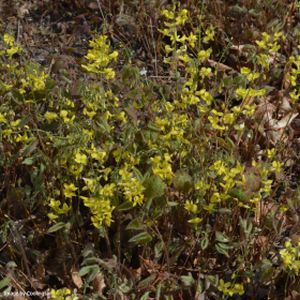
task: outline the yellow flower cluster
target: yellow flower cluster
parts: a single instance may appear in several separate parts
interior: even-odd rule
[[[121,177],[119,184],[122,188],[125,200],[131,202],[133,206],[140,205],[143,203],[144,197],[143,192],[145,188],[143,186],[139,180],[133,176],[133,172],[129,171],[129,167],[126,163],[119,171],[119,174]]]
[[[81,65],[83,69],[90,73],[99,74],[103,74],[106,79],[112,79],[115,77],[115,73],[112,68],[109,68],[108,65],[111,61],[115,60],[118,56],[118,52],[116,51],[111,52],[109,46],[107,42],[107,35],[102,35],[97,37],[96,37],[89,42],[89,46],[92,48],[88,50],[86,57],[89,62]]]
[[[298,242],[298,244],[294,246],[290,243],[292,242],[287,241],[286,243],[285,241],[285,248],[281,250],[280,249],[280,254],[282,261],[285,270],[293,274],[298,276],[299,275],[300,267],[300,242]]]
[[[23,49],[22,48],[20,45],[16,44],[15,40],[13,36],[7,33],[6,32],[3,36],[3,40],[6,47],[6,49],[2,51],[0,51],[0,55],[6,55],[10,57],[11,57],[15,54],[22,52]]]
[[[111,205],[111,201],[109,199],[93,197],[87,197],[81,196],[81,199],[83,199],[84,205],[90,209],[92,215],[91,220],[93,224],[96,228],[101,228],[103,225],[110,226],[110,225],[112,221],[112,213],[115,207]]]
[[[100,189],[99,193],[95,193],[97,186],[96,179],[90,179],[84,178],[85,186],[82,190],[87,190],[96,195],[88,197],[84,196],[79,197],[83,200],[84,205],[90,209],[92,215],[91,219],[93,224],[96,228],[101,228],[103,225],[110,226],[112,219],[112,214],[115,207],[110,203],[113,198],[116,190],[116,186],[114,183],[106,184],[102,187]]]
[[[270,65],[273,61],[274,63],[274,58],[276,54],[280,49],[281,48],[279,42],[285,40],[285,36],[284,36],[283,32],[276,32],[275,34],[271,35],[263,31],[261,40],[257,40],[256,43],[258,46],[260,51],[261,52],[256,54],[256,59],[259,66],[267,71],[270,69]]]
[[[238,162],[237,162],[235,167],[231,168],[230,168],[224,164],[225,163],[220,160],[218,160],[211,166],[211,170],[213,170],[218,174],[216,175],[222,176],[223,183],[222,181],[219,185],[223,188],[223,192],[227,194],[230,190],[237,186],[241,186],[245,184],[244,167]]]
[[[265,95],[266,91],[266,89],[258,89],[258,90],[251,88],[244,88],[241,87],[237,88],[235,92],[236,92],[237,97],[243,99],[243,100],[254,97],[261,97]]]
[[[22,48],[16,43],[14,38],[12,35],[5,33],[3,37],[4,46],[4,50],[0,50],[0,56],[8,55],[8,63],[1,66],[6,69],[9,74],[14,74],[13,78],[7,83],[2,82],[0,85],[0,88],[7,91],[13,89],[13,87],[17,87],[17,91],[22,95],[29,91],[34,92],[44,90],[46,87],[46,82],[48,78],[48,74],[45,72],[40,70],[40,66],[35,63],[27,62],[23,67],[18,61],[13,59],[13,56],[22,52]]]
[[[285,40],[285,37],[283,32],[277,32],[272,36],[265,32],[262,33],[262,38],[261,40],[257,40],[256,43],[259,47],[260,48],[274,53],[279,51],[280,49],[279,41],[281,40]]]
[[[52,300],[78,300],[79,298],[71,292],[71,290],[67,288],[62,288],[57,290],[51,289],[50,294]]]
[[[293,103],[295,103],[299,100],[300,94],[299,86],[298,81],[298,77],[300,73],[300,55],[296,56],[290,56],[287,65],[288,70],[289,70],[286,75],[286,78],[289,82],[292,88],[293,88],[289,95]]]
[[[154,125],[161,131],[158,138],[155,142],[158,144],[158,147],[168,147],[170,148],[177,142],[182,145],[183,144],[189,144],[189,141],[184,137],[185,133],[185,129],[186,129],[189,123],[188,116],[185,114],[181,114],[173,112],[171,115],[171,118],[166,118],[156,117],[154,121]],[[150,142],[149,144],[152,149],[155,145]]]
[[[76,192],[78,188],[72,183],[70,184],[66,184],[65,182],[64,187],[64,196],[67,198],[71,198],[75,196],[76,195],[75,192],[75,190]]]
[[[188,222],[188,223],[196,225],[202,222],[203,219],[199,217],[197,217],[197,213],[199,212],[199,208],[197,204],[194,202],[190,200],[187,200],[184,205],[184,207],[189,213],[193,215],[193,218],[189,219]]]
[[[247,80],[249,81],[253,81],[259,78],[260,77],[260,73],[258,72],[252,72],[250,68],[246,67],[242,67],[240,71],[241,74],[246,76]]]
[[[187,53],[187,45],[193,48],[196,46],[197,38],[195,34],[191,32],[188,36],[184,34],[178,34],[178,27],[184,25],[188,19],[188,11],[185,9],[179,10],[181,11],[176,12],[176,6],[174,5],[171,10],[164,9],[161,13],[168,21],[165,21],[164,24],[166,28],[160,31],[163,35],[169,37],[172,45],[166,45],[165,50],[167,57],[163,60],[166,63],[172,64],[172,59],[168,55],[172,53],[173,57],[175,56],[181,61],[185,63],[189,62],[191,59]]]
[[[225,283],[223,279],[221,279],[217,287],[219,291],[223,293],[224,296],[230,296],[230,297],[236,294],[243,295],[245,291],[244,292],[244,288],[243,284],[238,283],[226,282]]]
[[[245,115],[243,116],[249,117],[253,116],[254,112],[255,112],[256,104],[246,104],[242,106],[235,106],[230,109],[226,108],[222,106],[223,111],[219,111],[215,109],[210,110],[209,114],[208,119],[212,127],[217,130],[221,132],[225,132],[229,130],[229,128],[233,127],[236,131],[243,131],[244,129],[244,122],[238,122],[238,119],[240,115]]]
[[[55,222],[58,219],[59,215],[66,215],[71,209],[71,208],[67,203],[63,203],[62,207],[61,205],[61,201],[57,200],[53,199],[55,198],[50,198],[49,205],[49,206],[52,210],[53,211],[47,214],[47,215],[51,222]]]
[[[39,70],[39,66],[36,64],[28,64],[25,69],[25,75],[23,79],[22,77],[20,81],[21,83],[21,88],[20,86],[19,91],[21,94],[25,94],[27,88],[31,88],[32,91],[39,91],[44,90],[46,86],[46,82],[48,78],[48,74],[47,74],[43,71]]]
[[[161,179],[165,180],[169,183],[171,182],[174,176],[172,169],[171,160],[171,156],[167,153],[166,152],[163,156],[157,155],[154,157],[150,159],[152,163],[152,170],[154,174],[155,175],[159,176]]]

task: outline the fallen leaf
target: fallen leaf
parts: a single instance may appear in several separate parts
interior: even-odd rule
[[[78,289],[79,289],[83,286],[83,282],[80,276],[79,275],[78,271],[73,271],[72,270],[71,275],[73,282]]]
[[[98,273],[92,282],[92,285],[94,290],[100,297],[103,296],[103,291],[106,286],[104,276],[102,273]]]

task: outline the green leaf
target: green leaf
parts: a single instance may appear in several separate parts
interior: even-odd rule
[[[140,182],[143,182],[144,178],[141,172],[135,167],[132,168],[134,169],[132,169],[135,176]]]
[[[189,287],[193,285],[195,281],[191,273],[189,271],[189,275],[184,275],[180,277],[182,282],[183,282],[184,286]]]
[[[207,237],[203,237],[205,238],[201,239],[200,246],[202,250],[204,250],[208,247],[209,241]]]
[[[226,243],[230,241],[222,232],[216,231],[216,240],[223,243]]]
[[[82,267],[79,272],[78,275],[81,277],[83,277],[88,274],[94,273],[96,269],[97,270],[100,271],[99,266],[96,264],[92,265],[90,265]]]
[[[160,197],[163,195],[164,195],[166,189],[166,185],[159,176],[157,176],[153,175],[145,180],[144,184],[145,190],[144,195],[145,193],[146,198],[151,199],[155,198]]]
[[[143,230],[144,228],[143,224],[140,222],[138,218],[133,219],[126,227],[126,230]]]
[[[227,250],[222,248],[221,245],[223,244],[218,243],[220,244],[216,244],[215,247],[218,253],[222,254],[229,258],[229,255]]]
[[[222,243],[218,243],[219,247],[225,250],[228,250],[233,248],[233,246],[231,245],[226,244]]]
[[[117,207],[117,210],[120,211],[126,211],[132,209],[133,206],[131,202],[127,201],[123,203]]]
[[[186,171],[180,170],[176,172],[173,182],[176,189],[181,192],[189,192],[193,186],[193,182],[192,178]]]
[[[11,280],[9,277],[4,277],[0,282],[0,290],[5,287],[6,287],[10,284]]]
[[[27,156],[29,155],[37,149],[38,144],[38,140],[36,139],[34,139],[29,145],[25,147],[22,154],[23,156]]]
[[[95,266],[97,267],[92,268],[90,272],[86,278],[85,281],[86,279],[86,283],[89,283],[93,281],[98,273],[100,273],[100,269],[99,266]]]
[[[159,258],[161,256],[163,248],[163,243],[164,242],[160,241],[156,243],[154,247],[155,258]]]
[[[148,300],[149,298],[150,291],[149,293],[149,291],[145,293],[144,293],[142,297],[141,296],[140,300]]]
[[[237,199],[242,202],[246,202],[247,198],[247,196],[243,190],[239,188],[235,188],[230,191],[229,190],[229,195],[232,197]]]
[[[145,231],[143,232],[142,232],[132,237],[129,241],[129,242],[139,244],[145,244],[151,241],[152,239],[151,235],[147,232]]]
[[[156,291],[155,300],[160,300],[161,298],[160,299],[161,293],[161,289],[162,285],[163,284],[159,283]]]
[[[50,233],[52,233],[58,231],[63,228],[64,228],[66,224],[63,222],[59,222],[55,224],[49,228],[47,232]]]
[[[167,201],[167,205],[170,207],[174,207],[179,205],[179,203],[175,201]]]
[[[31,165],[35,162],[34,161],[31,157],[26,158],[25,160],[23,160],[22,164],[30,166]]]

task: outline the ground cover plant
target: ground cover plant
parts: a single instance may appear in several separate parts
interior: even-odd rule
[[[300,46],[298,21],[300,7],[297,1],[114,1],[58,1],[54,3],[16,0],[10,6],[4,2],[0,8],[2,14],[0,52],[0,152],[1,188],[0,216],[1,222],[0,283],[1,295],[13,297],[13,293],[22,299],[231,299],[296,299],[300,298],[299,177],[299,103]]]

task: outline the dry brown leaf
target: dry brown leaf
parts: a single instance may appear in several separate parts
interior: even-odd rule
[[[100,297],[103,296],[103,291],[106,286],[105,281],[104,275],[102,273],[98,273],[92,282],[92,285],[94,290]]]
[[[263,251],[267,249],[269,242],[269,238],[267,236],[261,235],[256,238],[256,243],[259,248]]]
[[[271,129],[276,130],[280,129],[287,128],[290,123],[298,116],[298,113],[288,113],[288,114],[284,116],[281,120],[277,121],[271,128]]]
[[[290,104],[290,98],[285,96],[283,98],[282,96],[281,102],[279,108],[279,112],[281,115],[285,115],[286,114],[292,110],[292,108]]]
[[[21,19],[25,17],[25,16],[29,14],[29,12],[30,6],[31,6],[29,2],[27,2],[25,3],[19,7],[18,6],[17,13],[18,17]]]
[[[263,102],[258,105],[255,113],[255,119],[260,122],[269,126],[273,123],[275,122],[273,118],[273,115],[276,110],[276,109],[275,105],[274,105],[267,100],[270,100],[266,97],[263,101]]]
[[[73,271],[72,270],[71,275],[73,282],[78,289],[79,289],[83,286],[83,282],[77,271]]]

